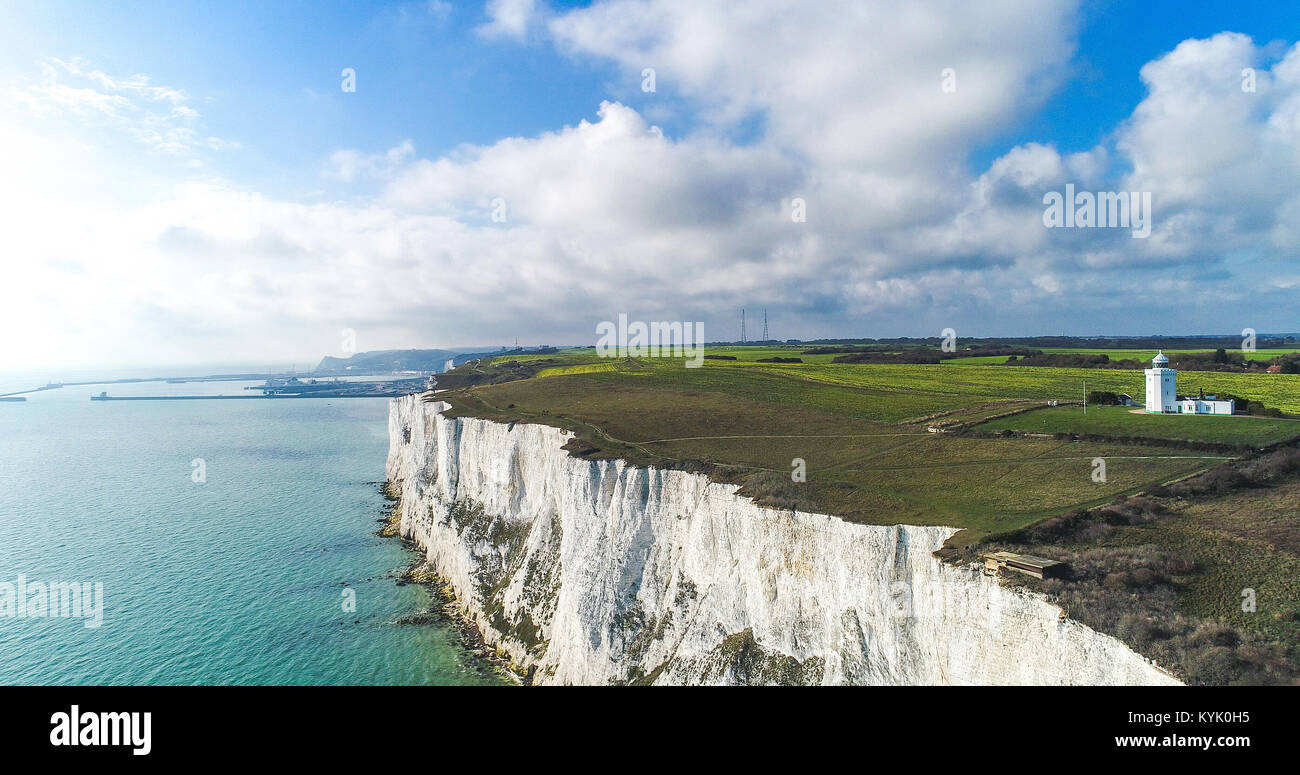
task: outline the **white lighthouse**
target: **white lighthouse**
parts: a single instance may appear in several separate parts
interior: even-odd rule
[[[1152,360],[1152,368],[1145,369],[1146,381],[1145,410],[1150,413],[1176,413],[1180,411],[1176,387],[1177,370],[1165,367],[1169,360],[1161,350]]]

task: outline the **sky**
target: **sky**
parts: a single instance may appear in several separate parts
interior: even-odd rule
[[[1040,0],[823,2],[665,0],[430,2],[52,2],[0,4],[0,320],[8,333],[2,364],[12,368],[229,363],[307,364],[350,349],[594,343],[600,321],[703,321],[708,340],[738,339],[741,307],[779,338],[934,336],[951,327],[961,336],[1190,334],[1300,331],[1300,17],[1283,2]],[[1047,227],[1045,194],[1072,190],[1149,195],[1149,237],[1125,228]]]

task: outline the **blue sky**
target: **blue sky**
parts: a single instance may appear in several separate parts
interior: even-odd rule
[[[182,85],[205,102],[208,129],[216,135],[246,139],[247,152],[223,161],[231,174],[264,187],[312,177],[321,160],[338,147],[382,150],[409,138],[427,154],[441,154],[461,143],[488,143],[506,135],[531,135],[593,113],[607,93],[600,68],[583,67],[547,48],[484,42],[471,31],[485,20],[480,6],[449,9],[444,15],[429,11],[425,3],[331,3],[282,1],[199,4],[50,2],[11,9],[17,20],[6,27],[2,59],[6,72],[23,74],[44,57],[83,58],[108,73],[147,73],[157,82]],[[340,92],[340,71],[346,66],[359,71],[360,87],[354,95]]]
[[[9,8],[0,61],[6,73],[23,73],[44,57],[85,58],[107,72],[148,73],[158,82],[180,84],[209,101],[209,126],[216,135],[257,139],[247,155],[229,160],[232,174],[262,185],[283,184],[285,174],[310,176],[321,159],[338,147],[383,150],[409,138],[423,155],[442,155],[462,143],[486,144],[507,136],[529,136],[594,117],[601,100],[617,99],[635,107],[644,102],[639,80],[608,63],[577,60],[549,46],[523,45],[513,40],[486,41],[473,33],[487,19],[481,3],[451,3],[445,12],[430,11],[427,3],[296,1],[181,4],[166,2],[91,3],[57,0]],[[1144,90],[1137,74],[1140,66],[1189,38],[1207,37],[1225,29],[1246,33],[1260,44],[1300,39],[1300,15],[1284,3],[1201,0],[1095,0],[1085,3],[1079,17],[1078,49],[1069,77],[1038,112],[980,147],[970,160],[980,168],[1019,142],[1052,140],[1064,151],[1085,150],[1102,141],[1142,98]],[[357,69],[362,86],[354,96],[341,93],[339,71],[345,66]],[[666,131],[689,131],[690,121],[665,122]],[[667,82],[654,101],[679,98]],[[553,8],[580,7],[590,3],[555,2]]]
[[[924,335],[949,325],[974,335],[1195,333],[1300,329],[1282,308],[1297,283],[1291,230],[1294,76],[1285,61],[1300,33],[1300,17],[1282,3],[994,0],[976,12],[959,3],[824,4],[812,13],[777,1],[748,3],[742,15],[673,0],[568,4],[501,0],[489,4],[424,2],[32,3],[0,9],[0,71],[11,145],[9,261],[22,261],[38,293],[15,298],[8,315],[60,309],[69,324],[24,348],[33,365],[52,356],[113,362],[237,360],[244,354],[300,360],[337,350],[340,329],[357,329],[361,348],[589,340],[595,323],[626,311],[634,318],[702,319],[725,339],[738,306],[774,309],[781,336]],[[1100,190],[1150,189],[1157,204],[1155,233],[1141,245],[1110,232],[1043,233],[1039,197],[1069,181]],[[793,232],[772,222],[797,196],[809,200],[808,228]],[[44,197],[69,212],[69,224],[17,215]],[[1247,105],[1236,87],[1242,65],[1259,68],[1265,87]],[[941,67],[956,66],[958,89],[946,102],[937,87]],[[489,215],[496,199],[510,202],[511,219],[497,224]],[[133,344],[152,331],[167,332],[149,354]],[[641,90],[643,66],[657,69],[657,91]],[[358,73],[355,94],[340,90],[342,68]],[[1145,304],[1152,280],[1162,287],[1160,304]],[[40,174],[45,159],[65,162],[68,169]]]
[[[1070,77],[1054,94],[1041,111],[979,152],[973,161],[988,163],[1016,143],[1050,139],[1065,151],[1082,151],[1106,140],[1117,124],[1130,114],[1146,93],[1137,73],[1145,63],[1168,52],[1184,40],[1209,37],[1225,29],[1245,33],[1261,45],[1276,41],[1283,46],[1300,38],[1300,14],[1283,2],[1222,2],[1215,0],[1098,0],[1082,4],[1077,52]]]

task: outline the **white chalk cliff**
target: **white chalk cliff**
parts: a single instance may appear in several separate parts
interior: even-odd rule
[[[1002,586],[973,567],[953,567],[930,555],[955,531],[948,527],[854,525],[831,516],[763,508],[699,474],[575,458],[560,448],[571,435],[547,426],[445,418],[445,404],[412,396],[391,400],[388,478],[400,494],[401,532],[424,548],[431,568],[450,582],[466,617],[538,683],[599,684],[617,682],[744,684],[755,683],[864,684],[1174,684],[1179,683],[1117,640],[1058,615],[1060,609],[1037,596]]]

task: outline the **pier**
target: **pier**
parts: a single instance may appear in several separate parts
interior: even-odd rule
[[[182,400],[258,400],[271,399],[276,400],[310,398],[369,398],[392,397],[404,395],[408,393],[355,393],[327,394],[319,393],[289,394],[240,395],[189,395],[167,396],[110,396],[106,394],[94,395],[90,397],[90,401],[159,401]]]
[[[105,390],[89,398],[93,401],[159,401],[182,400],[243,400],[269,398],[376,398],[397,397],[422,392],[426,387],[427,375],[386,380],[346,381],[337,377],[300,379],[296,374],[251,375],[245,374],[231,374],[194,377],[160,377],[74,382],[51,382],[43,386],[26,390],[0,394],[0,402],[26,402],[24,395],[74,386],[123,384],[138,384],[146,382],[164,382],[171,384],[248,381],[253,377],[264,378],[264,384],[244,387],[244,391],[260,391],[260,395],[180,395],[110,396]]]

